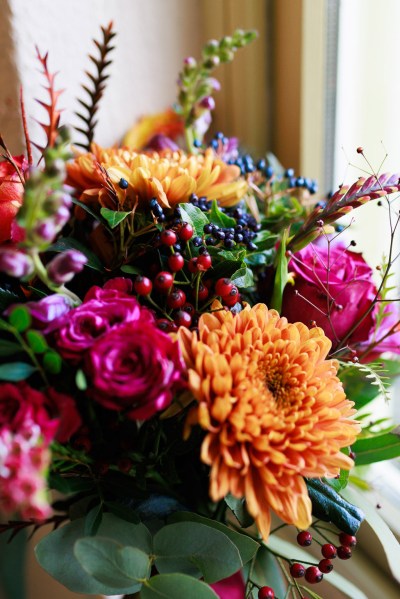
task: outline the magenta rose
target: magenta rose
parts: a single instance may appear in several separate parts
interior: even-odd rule
[[[149,310],[140,306],[136,298],[116,289],[93,287],[88,293],[83,304],[68,312],[59,322],[54,336],[56,348],[65,359],[75,364],[79,363],[84,357],[83,353],[92,346],[97,339],[111,331],[115,326],[140,319],[147,322],[153,322],[154,318]]]
[[[241,573],[237,571],[237,573],[229,577],[211,585],[210,586],[216,593],[220,599],[243,599],[245,596],[245,587]]]
[[[122,411],[131,419],[145,420],[151,417],[159,411],[164,409],[171,403],[174,392],[183,382],[184,365],[182,360],[178,343],[167,334],[159,330],[153,323],[143,318],[119,326],[99,338],[88,351],[85,362],[85,369],[90,378],[93,397],[102,405],[108,409]]]
[[[331,245],[325,244],[311,244],[293,256],[289,264],[289,270],[294,273],[294,285],[288,284],[285,289],[283,298],[282,315],[287,317],[290,322],[302,321],[309,326],[313,321],[324,330],[325,334],[331,339],[334,350],[344,338],[349,346],[368,341],[374,330],[375,322],[375,311],[373,310],[364,317],[375,297],[377,290],[372,278],[372,270],[360,254],[349,250],[341,243]]]

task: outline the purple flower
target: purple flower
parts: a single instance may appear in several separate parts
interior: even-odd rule
[[[34,268],[32,259],[27,255],[13,247],[3,247],[0,251],[0,271],[5,273],[12,277],[23,278],[28,276],[33,273]]]
[[[352,345],[368,341],[374,329],[376,312],[372,310],[364,317],[375,297],[377,290],[372,278],[372,270],[360,253],[350,251],[341,243],[325,245],[311,244],[293,256],[289,264],[289,270],[294,273],[294,285],[288,284],[285,289],[283,298],[282,315],[292,322],[301,321],[309,326],[313,321],[326,332],[324,333],[332,340],[334,350],[342,340],[346,339],[346,344]]]
[[[80,251],[71,249],[61,253],[51,260],[51,261],[47,266],[47,271],[50,278],[57,284],[61,285],[71,280],[74,276],[74,275],[82,270],[87,262],[86,256]]]
[[[27,302],[25,305],[29,310],[32,317],[35,328],[42,330],[45,334],[51,331],[56,326],[59,319],[70,311],[72,307],[71,301],[68,297],[58,294],[54,294],[37,301]]]
[[[174,390],[183,385],[184,367],[178,343],[167,334],[156,328],[155,324],[145,319],[141,318],[117,327],[99,338],[90,348],[85,361],[85,369],[90,378],[93,398],[106,408],[123,412],[131,419],[145,420],[167,407],[172,402]]]

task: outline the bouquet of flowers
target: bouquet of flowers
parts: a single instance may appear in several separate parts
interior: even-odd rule
[[[4,517],[0,531],[12,539],[22,530],[34,531],[46,523],[55,527],[36,547],[37,560],[47,572],[75,593],[178,599],[321,597],[312,589],[325,577],[354,599],[366,596],[332,567],[350,557],[364,513],[398,564],[400,550],[390,530],[354,487],[362,482],[353,467],[400,456],[400,442],[390,421],[374,422],[366,407],[379,395],[388,395],[387,383],[398,368],[400,325],[396,301],[391,294],[390,276],[395,259],[393,241],[399,223],[398,176],[375,173],[318,200],[316,183],[281,168],[277,160],[242,153],[237,140],[218,133],[205,142],[218,85],[212,70],[254,39],[255,33],[240,31],[205,46],[201,59],[186,58],[178,82],[178,98],[173,110],[140,120],[121,145],[106,149],[94,143],[96,112],[105,88],[114,34],[111,24],[102,29],[81,106],[79,136],[71,146],[70,133],[60,125],[59,94],[45,55],[37,54],[47,85],[48,98],[39,100],[48,117],[43,125],[47,140],[34,160],[22,97],[21,108],[27,155],[14,157],[0,138],[4,160],[0,165],[0,509]],[[391,230],[388,250],[375,281],[372,270],[348,238],[348,226],[336,222],[358,206],[376,199],[387,207]]]

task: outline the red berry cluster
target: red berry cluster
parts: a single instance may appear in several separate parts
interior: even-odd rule
[[[175,220],[159,233],[156,245],[163,254],[162,264],[159,268],[153,264],[151,277],[138,275],[134,282],[135,293],[140,296],[155,310],[158,317],[157,322],[160,328],[169,332],[176,331],[179,326],[195,327],[200,315],[210,304],[214,299],[218,298],[226,309],[232,309],[240,300],[240,295],[237,287],[227,278],[220,278],[215,283],[208,273],[213,266],[213,261],[205,245],[198,247],[198,240],[194,244],[193,236],[194,232],[191,224]],[[193,252],[199,255],[193,256]]]

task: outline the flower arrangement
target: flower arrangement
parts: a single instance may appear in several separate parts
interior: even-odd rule
[[[399,177],[375,173],[316,201],[316,183],[240,151],[239,143],[218,133],[206,143],[218,83],[211,73],[256,36],[242,31],[206,45],[200,60],[186,58],[178,82],[178,100],[173,110],[143,119],[128,133],[123,145],[105,149],[95,143],[95,115],[104,90],[114,34],[111,24],[103,30],[82,105],[80,139],[71,147],[69,131],[60,126],[59,94],[45,56],[38,54],[50,97],[41,103],[47,113],[46,140],[36,165],[22,105],[27,155],[14,157],[1,138],[4,160],[0,165],[0,305],[0,510],[9,520],[0,526],[3,535],[52,524],[54,528],[36,547],[37,560],[48,573],[75,593],[136,596],[142,598],[319,598],[313,587],[325,576],[352,598],[366,596],[339,573],[330,573],[336,561],[350,559],[366,501],[353,487],[361,482],[353,467],[400,456],[400,442],[390,422],[372,423],[364,410],[379,393],[387,394],[387,373],[398,371],[400,320],[389,282],[395,259],[393,241],[400,218],[392,194],[400,190]],[[375,199],[386,204],[391,224],[390,244],[376,283],[372,270],[348,239],[348,226],[336,222],[358,206]],[[378,528],[381,541],[400,553],[386,524],[374,513],[369,523]],[[316,553],[305,550],[313,542]]]

